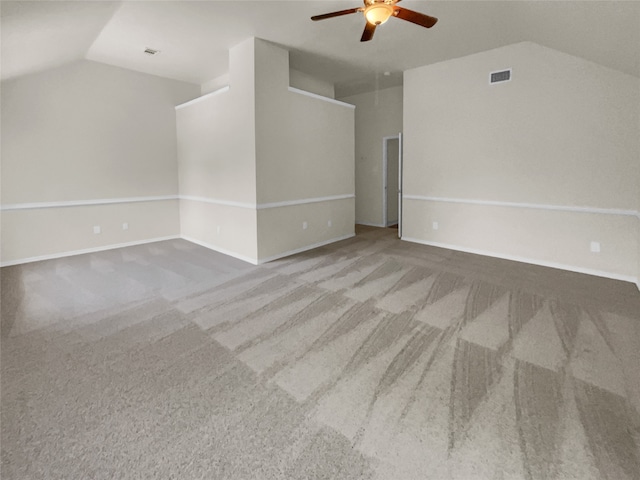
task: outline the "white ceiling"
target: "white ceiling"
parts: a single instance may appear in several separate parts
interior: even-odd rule
[[[377,30],[372,42],[359,42],[365,24],[361,13],[315,22],[309,20],[312,15],[359,6],[361,0],[236,1],[134,1],[112,2],[90,1],[1,2],[2,80],[42,70],[83,58],[166,77],[201,84],[228,72],[228,48],[251,36],[260,37],[290,50],[291,67],[334,83],[339,96],[400,84],[403,70],[528,40],[640,77],[640,1],[482,1],[424,1],[404,0],[400,6],[438,17],[439,22],[429,30],[393,17]],[[145,47],[161,50],[160,54],[153,57],[143,54]]]

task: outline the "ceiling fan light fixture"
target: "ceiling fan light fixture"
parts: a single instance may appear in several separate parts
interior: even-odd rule
[[[364,13],[367,21],[372,25],[380,25],[386,22],[393,13],[393,7],[386,3],[375,3],[366,7]]]

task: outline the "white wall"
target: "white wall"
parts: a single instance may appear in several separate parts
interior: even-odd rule
[[[178,235],[178,193],[174,105],[199,95],[198,86],[126,70],[89,61],[81,61],[48,71],[16,78],[2,82],[2,244],[1,257],[4,265],[36,258],[62,255],[85,249],[93,249]],[[102,234],[93,234],[93,225],[101,225]],[[93,205],[100,200],[109,200],[104,205]],[[129,230],[121,229],[124,222],[129,224]]]
[[[342,98],[340,100],[356,106],[355,119],[355,157],[356,223],[377,226],[383,226],[383,203],[384,199],[383,180],[383,138],[387,136],[395,136],[403,130],[403,87],[394,87]]]
[[[531,43],[527,42],[404,72],[404,163],[405,167],[404,238],[420,242],[630,280],[638,277],[638,242],[637,221],[640,146],[638,132],[640,108],[640,79]],[[496,85],[488,85],[489,72],[512,67],[512,81]],[[601,242],[600,254],[590,252],[590,241]],[[432,229],[432,222],[439,222],[439,230]]]
[[[232,88],[198,98],[201,87],[88,61],[77,62],[57,69],[2,82],[2,263],[7,264],[180,236],[255,263],[353,234],[353,111],[350,107],[289,91],[288,52],[252,37],[231,50],[229,78],[217,78],[202,86],[205,91],[228,80]],[[297,84],[331,92],[333,87],[299,74]],[[299,220],[284,229],[273,227],[297,216],[304,217],[310,227],[303,231]],[[261,144],[261,182],[258,190],[256,144],[258,136]],[[280,91],[271,99],[273,75],[282,79]],[[268,99],[258,105],[256,91]],[[258,253],[258,226],[263,245]],[[281,58],[280,69],[270,61]],[[260,111],[260,121],[256,124],[256,111]],[[102,230],[94,235],[94,225]]]

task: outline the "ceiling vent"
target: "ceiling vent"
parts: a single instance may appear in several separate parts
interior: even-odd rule
[[[151,48],[145,48],[144,53],[148,55],[153,56],[159,54],[160,52],[161,51],[157,50]]]
[[[490,73],[490,84],[493,84],[507,82],[511,80],[511,77],[512,69],[508,69],[506,70],[498,71]]]

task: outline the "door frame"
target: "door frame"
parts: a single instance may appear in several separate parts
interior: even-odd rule
[[[389,226],[388,223],[387,207],[388,201],[387,202],[388,177],[387,173],[388,163],[388,157],[387,153],[388,147],[388,142],[392,140],[398,140],[398,162],[399,172],[398,179],[399,183],[397,187],[399,196],[398,209],[398,221],[399,231],[398,235],[401,236],[400,228],[402,213],[401,195],[402,187],[402,134],[400,133],[395,135],[383,137],[383,154],[382,177],[383,209],[383,221],[382,223],[385,228]]]

